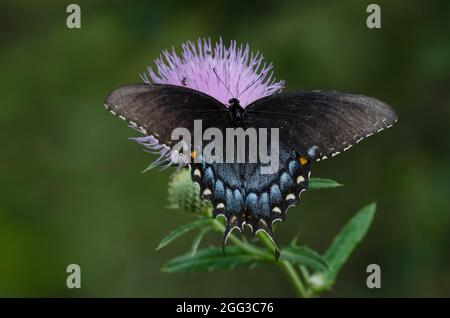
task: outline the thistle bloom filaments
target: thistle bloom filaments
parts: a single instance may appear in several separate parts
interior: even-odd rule
[[[182,44],[182,52],[180,58],[172,47],[172,52],[164,51],[160,57],[155,60],[157,70],[156,74],[150,66],[148,69],[150,81],[146,75],[142,75],[144,82],[149,83],[170,84],[187,87],[209,95],[226,105],[231,97],[239,97],[242,108],[256,100],[280,91],[284,86],[284,82],[272,79],[272,64],[267,65],[263,60],[263,56],[259,52],[255,53],[250,52],[249,45],[239,45],[233,40],[228,48],[219,40],[213,48],[210,40],[199,39],[197,45],[190,41]]]
[[[153,162],[145,171],[158,166],[162,166],[163,169],[167,168],[172,165],[175,164],[180,168],[184,166],[188,163],[185,157],[177,151],[172,151],[168,146],[160,144],[158,140],[153,136],[143,136],[145,137],[129,138],[135,141],[149,149],[149,153],[160,154],[160,157]]]
[[[252,53],[248,45],[238,44],[233,40],[228,47],[224,45],[221,39],[213,46],[210,39],[199,39],[196,44],[190,41],[183,43],[181,55],[177,55],[174,48],[170,53],[167,49],[155,60],[156,72],[148,66],[148,74],[140,74],[145,83],[170,84],[190,88],[211,96],[227,106],[230,98],[239,97],[240,105],[244,108],[254,101],[281,91],[284,87],[284,81],[277,81],[273,78],[272,69],[272,64],[266,64],[262,55],[258,52]],[[179,153],[173,152],[167,147],[159,144],[157,139],[152,136],[147,136],[133,139],[152,151],[162,155],[151,167],[164,163],[168,166],[175,164],[182,166],[187,164]]]

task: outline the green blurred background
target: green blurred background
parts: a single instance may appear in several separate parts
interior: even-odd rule
[[[138,135],[104,110],[103,99],[111,89],[122,84],[141,81],[138,76],[163,49],[202,37],[247,42],[275,64],[275,77],[286,80],[288,89],[333,89],[363,93],[386,101],[398,111],[400,120],[396,126],[360,144],[352,150],[331,160],[317,163],[313,169],[313,176],[332,178],[346,184],[343,188],[306,193],[301,203],[289,212],[287,222],[278,226],[277,238],[283,245],[300,233],[300,242],[322,252],[342,226],[360,207],[372,201],[378,201],[378,210],[372,228],[343,269],[333,290],[327,295],[345,297],[450,296],[450,198],[450,126],[450,6],[448,1],[377,1],[382,11],[382,29],[372,31],[365,26],[367,1],[228,1],[223,2],[201,1],[148,1],[136,2],[114,1],[75,1],[81,6],[82,28],[71,30],[65,26],[67,1],[2,1],[0,9],[1,32],[0,69],[1,92],[0,121],[0,296],[136,296],[140,297],[171,296],[293,296],[290,286],[278,269],[271,266],[225,272],[183,275],[162,273],[160,269],[166,261],[190,248],[189,240],[181,240],[158,252],[154,251],[160,239],[172,229],[190,220],[191,216],[166,210],[167,182],[172,171],[140,173],[154,157],[142,151],[142,147],[126,139]],[[380,264],[382,271],[382,289],[370,290],[365,287],[366,266],[372,263]],[[82,289],[66,289],[66,266],[71,263],[80,264],[82,272]],[[208,236],[206,244],[220,243],[221,235],[214,233]]]

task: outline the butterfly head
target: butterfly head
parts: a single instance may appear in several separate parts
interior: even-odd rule
[[[240,105],[240,101],[236,98],[230,98],[228,102],[230,107],[234,106],[238,106],[241,107]]]
[[[229,108],[230,114],[232,121],[236,124],[241,124],[243,120],[244,114],[244,108],[240,105],[240,101],[236,98],[231,98],[229,101]]]

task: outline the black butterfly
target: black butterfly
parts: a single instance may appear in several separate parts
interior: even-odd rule
[[[250,104],[244,110],[236,98],[230,99],[228,107],[212,97],[198,91],[180,86],[160,84],[132,84],[123,86],[115,90],[106,98],[105,107],[114,114],[125,120],[145,134],[153,136],[162,144],[172,147],[175,142],[171,140],[171,133],[175,127],[184,127],[193,133],[194,120],[201,118],[204,130],[210,127],[216,127],[222,130],[229,127],[279,128],[280,141],[279,150],[279,168],[276,173],[267,175],[261,174],[258,163],[193,163],[189,164],[193,181],[199,184],[201,196],[213,203],[213,217],[221,214],[225,216],[227,223],[224,239],[224,244],[229,233],[236,228],[241,229],[246,224],[251,226],[254,234],[261,229],[273,239],[272,225],[275,220],[284,220],[287,209],[297,203],[300,195],[308,186],[311,162],[332,157],[346,150],[365,138],[393,125],[397,121],[397,116],[390,106],[374,98],[331,91],[304,91],[276,94],[262,98]]]

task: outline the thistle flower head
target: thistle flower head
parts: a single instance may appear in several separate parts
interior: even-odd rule
[[[190,41],[183,43],[180,57],[172,47],[172,51],[165,50],[155,61],[156,73],[150,66],[148,69],[149,79],[146,74],[141,75],[145,83],[152,83],[169,84],[187,87],[204,93],[213,97],[228,106],[229,98],[238,98],[242,107],[248,106],[251,102],[279,91],[284,87],[284,82],[274,80],[272,72],[272,64],[266,64],[262,55],[258,52],[254,53],[250,51],[249,45],[238,44],[232,40],[229,46],[225,46],[221,39],[213,46],[210,39],[199,39],[196,44]]]
[[[166,50],[154,61],[156,65],[156,72],[152,67],[148,67],[148,72],[140,75],[145,83],[170,84],[190,88],[212,96],[227,106],[230,98],[238,98],[242,107],[244,108],[254,101],[282,90],[284,86],[284,81],[278,81],[273,78],[272,65],[265,63],[262,55],[258,52],[254,53],[250,51],[249,45],[239,44],[235,41],[231,41],[229,46],[224,45],[221,39],[212,46],[210,39],[199,39],[196,43],[189,41],[182,44],[182,51],[179,56],[173,47],[171,51]],[[159,144],[158,140],[152,136],[146,136],[132,139],[143,145],[153,153],[159,153],[160,157],[148,167],[151,168],[162,165],[166,167],[176,164],[180,168],[188,163],[177,153],[172,151],[166,146]]]

